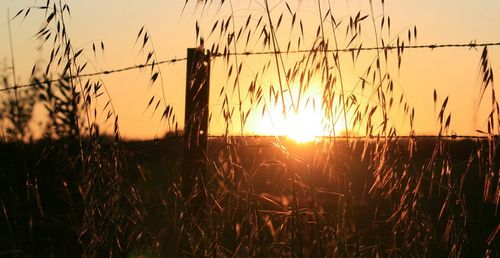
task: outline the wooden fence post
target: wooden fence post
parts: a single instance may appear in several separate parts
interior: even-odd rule
[[[209,105],[210,61],[210,54],[204,52],[203,47],[197,48],[189,48],[187,51],[187,65],[186,84],[184,142],[183,171],[183,194],[185,198],[192,198],[200,200],[204,199],[204,178],[206,177],[207,163],[206,165],[207,155],[208,127]]]

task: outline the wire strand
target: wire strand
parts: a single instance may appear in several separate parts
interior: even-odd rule
[[[344,52],[363,51],[386,50],[391,50],[398,49],[402,50],[407,49],[431,49],[431,50],[439,48],[462,48],[466,47],[471,48],[491,46],[500,46],[500,42],[479,43],[471,42],[470,43],[458,44],[437,44],[415,45],[410,45],[406,46],[402,45],[390,45],[379,47],[357,47],[337,49],[328,49],[327,52]],[[35,86],[39,84],[56,82],[62,79],[70,79],[96,76],[101,75],[105,75],[143,68],[152,66],[154,64],[145,64],[141,65],[135,65],[117,69],[84,74],[80,74],[68,77],[63,77],[56,79],[49,80],[3,88],[0,92],[11,90],[15,90]],[[276,54],[292,54],[309,53],[316,50],[314,49],[308,50],[276,51],[239,52],[217,53],[211,53],[212,57],[237,56],[265,55]],[[155,62],[154,65],[159,65],[169,63],[174,63],[188,60],[185,56],[184,58],[177,58]]]
[[[381,47],[357,47],[337,49],[327,49],[326,52],[342,52],[365,51],[383,50],[387,50],[402,49],[400,50],[409,49],[422,49],[426,48],[430,49],[445,48],[463,48],[465,47],[472,48],[488,46],[500,46],[500,42],[480,43],[472,43],[460,44],[438,44],[416,45],[407,45],[409,46],[399,45],[400,46],[389,45]],[[311,49],[309,50],[301,50],[283,51],[277,52],[271,51],[249,52],[229,53],[225,55],[257,55],[278,54],[287,54],[308,53],[316,49]],[[216,53],[211,55],[218,57],[224,55],[223,53]]]
[[[4,88],[0,90],[0,92],[11,90],[15,90],[23,88],[32,87],[41,84],[51,83],[59,81],[62,79],[71,79],[78,78],[91,77],[101,75],[106,75],[116,73],[148,67],[152,67],[153,63],[149,64],[135,65],[126,67],[112,70],[107,70],[98,72],[83,74],[79,74],[71,76],[63,77],[56,79],[42,81],[21,85],[9,87]],[[187,60],[187,58],[179,58],[175,59],[166,60],[158,62],[154,62],[154,65],[160,65],[168,63],[174,63]]]

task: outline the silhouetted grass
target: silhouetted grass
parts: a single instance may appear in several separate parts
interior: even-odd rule
[[[227,7],[231,15],[218,18],[204,28],[196,22],[196,38],[202,37],[202,31],[210,32],[203,45],[213,53],[213,61],[222,60],[227,67],[226,82],[219,94],[223,106],[211,113],[220,114],[225,132],[224,136],[210,138],[205,163],[208,174],[195,177],[194,191],[183,191],[186,181],[182,174],[182,138],[176,135],[149,142],[129,142],[121,140],[112,98],[101,81],[79,78],[89,62],[81,53],[98,54],[106,49],[103,42],[92,42],[80,50],[73,47],[65,21],[72,11],[65,2],[48,0],[46,4],[21,10],[16,17],[26,17],[38,10],[45,19],[36,36],[52,48],[44,72],[35,67],[32,76],[38,87],[32,92],[43,105],[49,120],[43,139],[31,143],[23,142],[28,133],[18,129],[17,121],[25,121],[33,106],[27,102],[26,112],[11,112],[4,122],[14,130],[0,144],[1,255],[26,256],[129,256],[178,257],[183,256],[240,257],[435,256],[498,256],[499,153],[498,132],[500,124],[493,74],[486,46],[480,56],[480,68],[482,104],[491,106],[483,138],[459,139],[450,132],[453,114],[447,109],[449,100],[434,91],[435,119],[439,129],[435,137],[420,138],[414,133],[415,111],[393,80],[391,64],[397,62],[398,69],[402,69],[404,49],[416,40],[418,30],[414,26],[400,35],[392,35],[390,18],[384,11],[377,15],[370,0],[368,14],[360,11],[340,20],[329,2],[317,1],[317,19],[314,31],[305,31],[298,2],[292,1],[277,2],[279,9],[266,0],[260,3],[261,11],[244,17],[237,16],[231,1],[196,1],[203,8]],[[236,130],[244,133],[249,117],[257,113],[262,118],[277,108],[284,117],[300,112],[300,107],[312,103],[322,115],[326,137],[314,142],[298,144],[284,137],[235,137],[230,134]],[[143,26],[137,34],[136,45],[144,56],[151,87],[162,87],[160,96],[152,94],[145,106],[154,114],[159,111],[163,124],[177,134],[177,122],[163,86],[163,79],[150,33]],[[353,86],[347,84],[346,62],[359,63],[366,26],[377,47]],[[245,66],[245,57],[232,54],[247,50],[253,46],[274,53],[252,72]],[[393,117],[402,113],[407,120],[408,136],[402,137]],[[322,98],[317,103],[306,94],[314,85],[313,80],[319,80]],[[8,110],[20,109],[19,100],[4,103]],[[335,129],[338,122],[350,130],[343,136]],[[61,80],[47,84],[50,73],[58,74]],[[346,46],[354,49],[349,52],[335,51]],[[295,48],[311,50],[287,54]],[[103,133],[98,129],[106,126],[113,129]],[[269,77],[276,80],[270,85],[266,82]],[[492,98],[486,104],[482,96]],[[234,95],[238,105],[231,104]]]

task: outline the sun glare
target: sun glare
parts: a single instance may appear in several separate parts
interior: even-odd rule
[[[284,111],[281,103],[268,104],[262,114],[252,117],[249,130],[253,133],[259,135],[280,136],[284,136],[298,143],[305,143],[318,140],[323,136],[333,135],[330,130],[331,126],[327,126],[332,121],[325,121],[323,111],[319,104],[322,100],[322,93],[319,81],[311,84],[309,88],[302,95],[301,102],[296,110],[292,106],[289,99],[285,99],[286,115]],[[334,135],[340,135],[346,131],[345,123],[343,117],[337,114],[334,119]],[[296,90],[300,87],[296,84],[292,88],[293,96],[298,96]]]
[[[322,136],[329,135],[328,129],[325,129],[322,112],[313,108],[313,106],[305,106],[307,107],[302,107],[296,112],[290,111],[284,116],[278,107],[273,110],[270,110],[267,115],[256,121],[255,120],[254,132],[257,134],[263,135],[284,136],[298,143],[305,143],[317,140]],[[343,121],[337,121],[335,128],[337,135],[345,130],[345,125]]]
[[[284,133],[288,138],[292,139],[298,143],[304,143],[309,142],[315,140],[319,136],[325,135],[322,124],[322,117],[321,112],[316,112],[311,108],[301,109],[297,112],[290,113],[285,119],[285,124]]]

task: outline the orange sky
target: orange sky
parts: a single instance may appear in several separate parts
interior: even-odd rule
[[[68,24],[73,45],[90,49],[92,41],[104,41],[106,48],[104,53],[95,59],[91,51],[83,52],[93,63],[88,72],[118,68],[143,62],[146,55],[138,53],[138,48],[133,46],[136,35],[141,27],[145,25],[150,35],[159,60],[186,57],[186,48],[196,46],[195,35],[195,22],[199,21],[201,34],[206,37],[208,46],[219,39],[215,36],[207,37],[215,21],[228,18],[232,10],[227,3],[219,10],[216,4],[204,10],[191,4],[182,12],[184,0],[139,2],[135,1],[69,1],[73,18]],[[415,130],[421,134],[435,134],[437,130],[432,94],[435,88],[438,92],[441,100],[450,95],[450,101],[448,109],[453,115],[451,129],[459,134],[474,134],[476,129],[485,130],[486,113],[484,105],[477,114],[479,78],[478,73],[481,50],[460,49],[426,49],[405,51],[402,67],[398,72],[395,59],[389,59],[389,66],[397,91],[404,93],[406,99],[416,110]],[[400,33],[405,39],[407,30],[416,26],[418,30],[417,44],[467,43],[473,40],[480,42],[500,42],[498,31],[500,24],[500,1],[481,1],[481,5],[474,1],[416,1],[386,1],[383,13],[379,1],[374,1],[376,25],[380,23],[383,14],[391,18],[391,39]],[[119,115],[122,135],[128,138],[150,138],[163,135],[166,129],[157,115],[153,116],[145,109],[151,94],[158,94],[162,85],[148,86],[149,73],[136,70],[110,75],[104,75],[100,77],[109,91]],[[47,60],[47,47],[37,52],[37,41],[31,36],[39,30],[43,14],[34,12],[23,22],[19,19],[12,22],[16,67],[19,82],[26,82],[35,60]],[[183,120],[185,76],[185,62],[161,66],[167,102],[174,106],[176,116],[181,124]],[[270,134],[287,131],[291,127],[314,131],[317,127],[303,127],[298,121],[284,121],[273,108],[262,118],[262,109],[256,108],[254,115],[250,117],[245,132],[249,134]],[[218,98],[221,86],[232,87],[232,82],[224,76],[230,68],[219,58],[213,64],[210,105],[212,116],[210,134],[220,134],[223,130],[220,114],[223,100]],[[11,64],[6,17],[8,7],[12,17],[19,9],[43,3],[39,1],[4,0],[0,2],[0,35],[4,35],[0,42],[0,57],[3,63]],[[302,43],[302,48],[310,48],[318,26],[318,13],[316,1],[305,1],[299,6],[295,0],[288,0],[292,9],[304,23],[306,41]],[[359,10],[363,15],[370,13],[368,1],[329,1],[333,6],[335,18],[343,21],[340,31],[344,32],[350,16],[355,16]],[[353,87],[366,66],[374,58],[375,52],[363,52],[358,62],[353,66],[349,53],[341,58],[346,87]],[[259,17],[264,14],[262,1],[232,0],[237,28],[245,23],[247,16]],[[249,82],[270,57],[255,56],[238,58],[244,64],[241,79],[242,89],[247,89]],[[367,47],[376,45],[372,24],[369,20],[363,27],[363,32],[357,40]],[[280,14],[284,13],[284,24],[289,24],[290,18],[284,1],[270,1],[275,8],[271,11],[275,23]],[[286,50],[286,42],[297,37],[300,31],[297,27],[292,31],[284,27],[279,30],[280,47]],[[490,47],[490,60],[496,76],[500,70],[500,47]],[[401,134],[408,134],[408,123],[395,110],[393,119]],[[277,83],[275,73],[269,73],[258,80],[264,90]],[[242,44],[238,45],[238,51],[260,51],[262,44],[256,42],[247,47]],[[297,120],[312,124],[322,119],[299,114]],[[319,82],[311,84],[311,94],[317,96],[321,92]],[[237,96],[231,93],[229,102],[233,107],[237,102]],[[237,118],[232,129],[236,134],[240,131]],[[286,56],[289,65],[299,56]],[[306,107],[310,114],[314,114],[311,107]],[[327,5],[327,0],[322,0],[323,7]],[[256,23],[258,18],[253,18],[251,22]],[[343,40],[341,46],[347,43]]]

